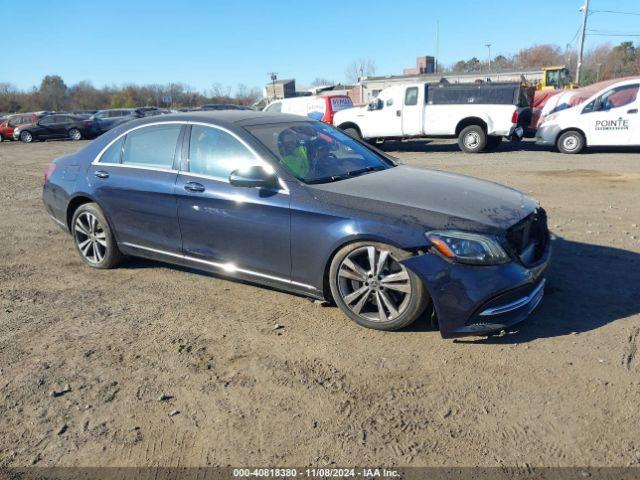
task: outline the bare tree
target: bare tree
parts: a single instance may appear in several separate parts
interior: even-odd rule
[[[376,73],[376,69],[375,60],[368,58],[361,58],[351,62],[345,70],[345,77],[349,83],[357,83],[359,78],[373,75]]]
[[[335,85],[335,82],[321,77],[317,77],[312,81],[310,85],[311,87],[328,86]]]

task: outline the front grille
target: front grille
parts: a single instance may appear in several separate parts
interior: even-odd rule
[[[549,235],[546,212],[542,208],[538,208],[531,214],[513,226],[507,231],[506,238],[513,253],[517,255],[525,266],[532,265],[538,262],[543,256],[549,241]]]

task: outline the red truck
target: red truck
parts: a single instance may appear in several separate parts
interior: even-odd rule
[[[27,124],[35,123],[40,117],[40,115],[33,113],[24,113],[22,114],[17,114],[11,115],[4,119],[0,124],[0,141],[7,140],[13,140],[13,132],[16,127]]]

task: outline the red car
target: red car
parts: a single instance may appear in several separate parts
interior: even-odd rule
[[[7,140],[13,140],[13,132],[16,127],[27,124],[35,123],[40,117],[40,115],[33,113],[25,113],[23,114],[17,114],[11,115],[4,119],[0,124],[0,141]]]

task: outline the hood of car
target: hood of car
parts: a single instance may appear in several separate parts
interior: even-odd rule
[[[400,165],[393,168],[331,183],[313,185],[312,189],[319,200],[342,207],[355,208],[362,211],[393,218],[397,221],[416,224],[428,229],[454,229],[491,232],[504,231],[533,212],[539,205],[534,199],[514,189],[488,181],[457,174]]]

